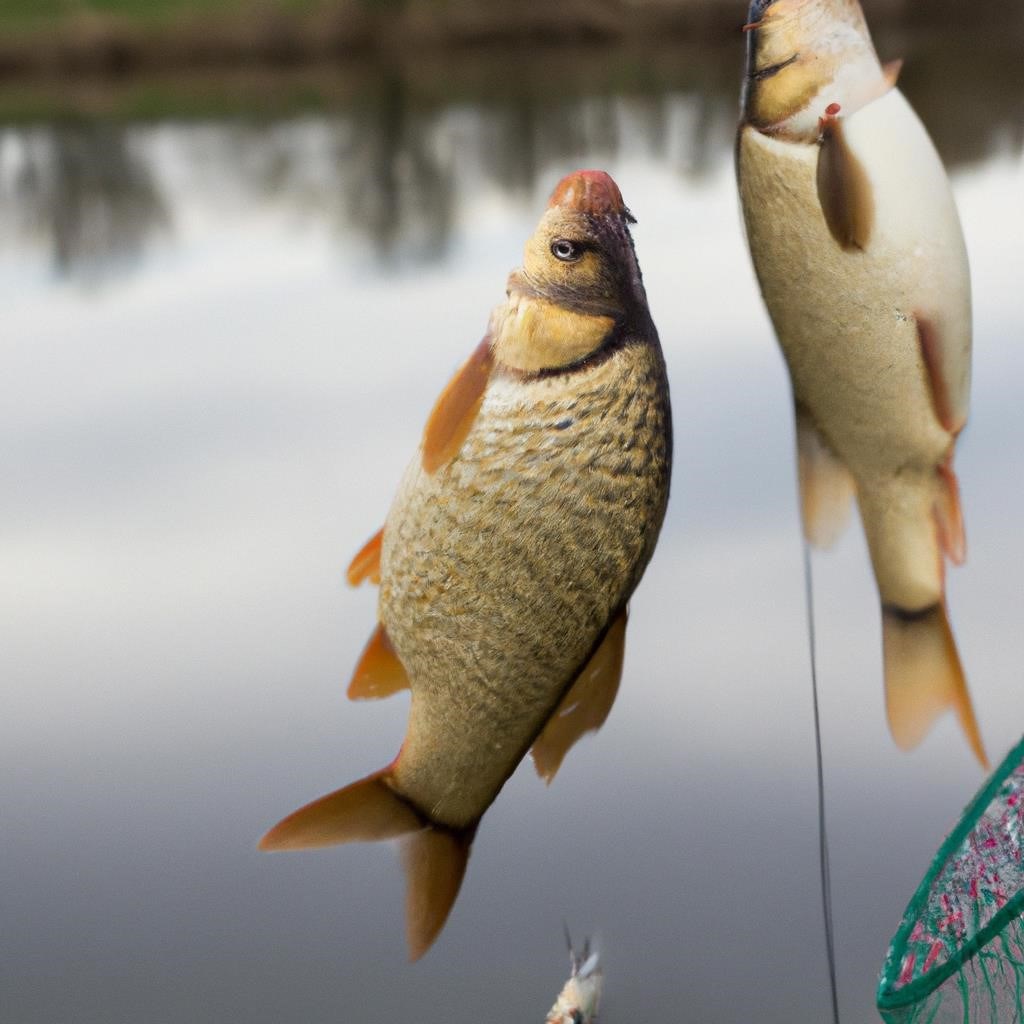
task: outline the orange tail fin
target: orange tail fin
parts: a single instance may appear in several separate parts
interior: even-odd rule
[[[922,611],[909,613],[885,605],[882,610],[883,650],[887,708],[890,730],[897,745],[909,750],[921,741],[937,717],[950,707],[956,714],[969,745],[983,767],[989,767],[967,686],[944,604],[938,603]]]
[[[459,891],[464,876],[475,829],[456,831],[439,828],[426,828],[402,840],[402,856],[406,879],[406,937],[410,960],[416,961],[428,950],[445,924]]]
[[[389,783],[391,769],[385,769],[307,804],[278,823],[259,842],[260,850],[273,851],[306,849],[360,841],[374,841],[403,837],[403,856],[407,885],[406,905],[408,949],[412,960],[419,959],[430,947],[443,926],[456,899],[466,867],[475,827],[459,831],[432,824],[397,794]]]

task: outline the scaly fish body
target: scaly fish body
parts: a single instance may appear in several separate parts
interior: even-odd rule
[[[298,810],[264,836],[263,849],[286,849],[405,836],[408,939],[413,957],[423,954],[440,930],[458,891],[478,820],[532,745],[538,773],[550,781],[565,753],[582,733],[600,726],[611,707],[621,672],[626,603],[653,553],[668,498],[671,453],[670,414],[664,364],[629,235],[630,216],[613,181],[601,172],[581,172],[563,179],[526,250],[523,268],[509,278],[506,301],[494,311],[487,336],[442,394],[428,422],[420,452],[406,471],[383,530],[366,545],[350,566],[349,580],[380,579],[379,624],[352,679],[351,697],[382,696],[408,685],[412,695],[408,731],[398,757],[387,768]]]
[[[418,460],[410,466],[384,528],[379,617],[409,676],[412,700],[407,736],[393,774],[397,789],[434,819],[460,828],[478,819],[527,750],[618,609],[622,608],[649,560],[665,509],[668,411],[661,353],[643,339],[625,339],[607,356],[567,373],[526,380],[500,372],[489,386],[475,424],[447,473],[427,474]]]
[[[850,0],[754,0],[744,114],[737,142],[738,179],[749,245],[764,298],[790,371],[796,408],[805,530],[814,543],[834,538],[852,494],[857,498],[881,598],[890,725],[900,745],[913,746],[942,707],[954,705],[978,758],[985,759],[944,608],[944,557],[963,560],[963,530],[952,460],[955,441],[966,420],[970,377],[971,307],[966,251],[953,198],[942,164],[919,120],[894,83],[894,72],[879,65],[858,5]]]

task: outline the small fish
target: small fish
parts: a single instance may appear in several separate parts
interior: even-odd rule
[[[581,953],[577,955],[574,950],[570,936],[566,928],[566,937],[570,960],[570,976],[545,1019],[545,1024],[596,1024],[603,987],[603,977],[597,950],[592,951],[589,939],[585,940]]]
[[[974,753],[984,766],[987,760],[945,607],[945,560],[960,564],[965,558],[964,527],[952,455],[968,412],[971,345],[971,296],[966,250],[951,191],[939,157],[918,118],[895,85],[900,65],[879,63],[858,0],[754,0],[749,11],[746,79],[737,148],[738,180],[750,249],[764,298],[790,370],[796,410],[798,463],[804,530],[809,543],[828,547],[843,530],[852,498],[857,499],[880,595],[887,710],[891,734],[902,749],[916,746],[941,712],[952,707]]]
[[[531,746],[538,772],[549,782],[569,748],[585,732],[600,727],[614,702],[622,666],[627,603],[654,550],[668,499],[671,452],[670,408],[663,356],[650,315],[629,229],[632,219],[613,180],[602,171],[580,171],[560,181],[483,340],[444,391],[428,419],[420,450],[406,472],[382,531],[371,538],[349,566],[349,581],[379,580],[378,624],[351,679],[349,697],[371,698],[411,689],[409,725],[399,754],[388,767],[293,812],[262,838],[261,849],[281,850],[402,837],[407,887],[407,939],[411,958],[421,957],[438,935],[456,898],[479,820]]]

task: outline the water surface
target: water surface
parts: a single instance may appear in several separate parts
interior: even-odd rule
[[[0,629],[6,676],[0,732],[0,891],[3,1017],[15,1022],[248,1021],[540,1020],[564,979],[563,919],[578,933],[598,932],[606,960],[607,1020],[765,1021],[826,1020],[828,1000],[818,897],[813,735],[788,382],[756,289],[741,236],[730,154],[735,98],[723,87],[601,91],[555,103],[528,97],[409,103],[401,83],[381,81],[368,106],[275,119],[34,122],[0,130],[0,297],[5,311]],[[578,746],[547,790],[524,763],[483,821],[459,902],[437,946],[415,967],[403,962],[401,871],[388,845],[274,856],[256,853],[255,839],[287,810],[387,763],[401,742],[407,698],[354,706],[343,699],[349,672],[374,622],[374,593],[344,586],[347,559],[379,525],[437,391],[476,342],[554,182],[576,166],[606,166],[638,218],[635,241],[669,366],[677,437],[672,499],[660,546],[632,605],[624,682],[606,729]],[[969,141],[948,133],[963,90],[925,67],[916,80],[953,174],[974,271],[977,328],[972,417],[957,454],[969,539],[969,563],[949,576],[949,606],[993,761],[1024,732],[1021,612],[1024,334],[1021,97],[992,88],[975,109],[986,129]],[[950,719],[911,757],[895,751],[884,725],[877,599],[858,526],[814,566],[842,1020],[873,1021],[874,983],[888,940],[933,851],[983,777]]]

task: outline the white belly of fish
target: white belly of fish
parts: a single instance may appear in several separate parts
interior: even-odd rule
[[[817,187],[818,145],[783,141],[743,126],[737,148],[740,189],[750,246],[761,288],[791,372],[796,401],[806,407],[828,442],[859,479],[895,472],[904,467],[934,466],[949,448],[953,437],[938,421],[918,335],[917,318],[923,318],[952,345],[945,368],[966,405],[970,357],[970,294],[967,261],[957,214],[944,169],[919,119],[896,88],[843,120],[847,145],[865,170],[874,200],[874,224],[865,250],[844,250],[833,237],[823,215]]]

